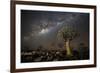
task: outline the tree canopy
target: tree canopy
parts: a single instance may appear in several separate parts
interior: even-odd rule
[[[58,31],[58,39],[59,37],[64,39],[64,41],[70,40],[70,41],[79,35],[79,33],[75,30],[73,29],[75,28],[67,27],[63,27],[62,29]]]

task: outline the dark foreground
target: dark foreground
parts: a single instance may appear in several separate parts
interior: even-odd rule
[[[66,50],[61,51],[55,50],[33,50],[21,51],[21,61],[22,63],[31,62],[42,62],[55,61],[62,61],[75,60],[84,60],[89,59],[89,51],[85,48],[82,50],[72,50],[72,54],[74,55],[70,56],[67,56],[66,54]]]

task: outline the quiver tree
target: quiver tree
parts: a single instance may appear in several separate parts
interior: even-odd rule
[[[72,28],[67,27],[69,28],[65,27],[63,27],[62,29],[58,31],[58,35],[64,40],[65,44],[66,52],[67,56],[72,56],[72,53],[70,45],[70,41],[77,37],[78,36],[78,32],[77,32]]]

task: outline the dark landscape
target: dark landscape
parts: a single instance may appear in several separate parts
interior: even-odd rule
[[[41,62],[56,61],[61,61],[76,60],[85,60],[89,59],[89,51],[88,47],[80,47],[78,50],[74,49],[72,51],[73,55],[71,56],[67,56],[66,54],[66,50],[60,50],[62,51],[58,50],[44,50],[41,48],[36,49],[38,50],[25,50],[21,52],[21,60],[22,58],[21,62],[23,63],[30,62]]]

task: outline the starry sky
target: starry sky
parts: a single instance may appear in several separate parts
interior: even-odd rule
[[[76,47],[80,44],[78,43],[84,43],[88,48],[89,46],[89,13],[85,13],[73,12],[65,12],[47,11],[43,11],[27,10],[21,10],[21,49],[24,49],[24,47],[28,47],[30,49],[36,49],[40,46],[41,46],[45,49],[60,49],[64,48],[63,45],[64,47],[64,42],[63,40],[59,40],[58,36],[57,38],[58,32],[60,30],[62,29],[60,28],[67,27],[71,27],[77,31],[77,32],[81,35],[77,37],[71,41],[71,46]]]

